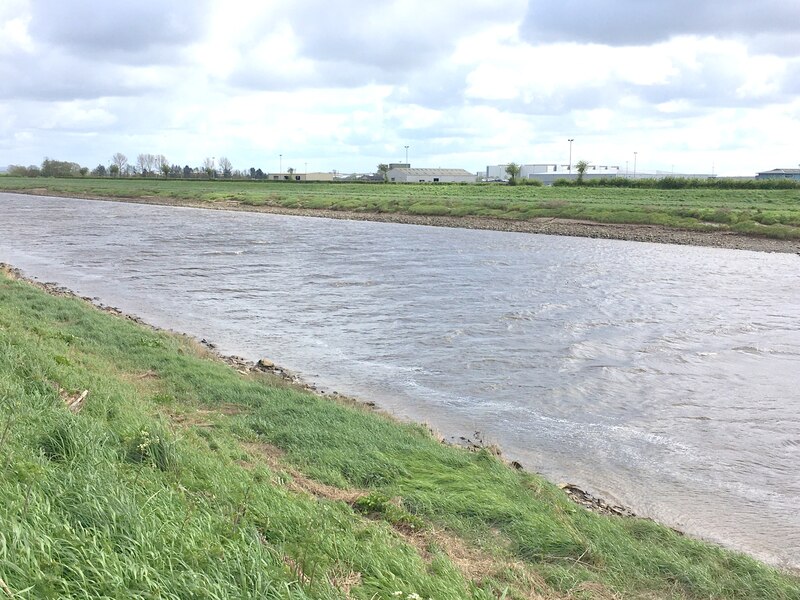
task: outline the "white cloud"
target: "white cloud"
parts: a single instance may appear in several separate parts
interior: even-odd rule
[[[21,17],[11,17],[4,21],[0,20],[0,56],[14,56],[17,52],[28,54],[32,53],[34,49],[33,41],[28,32],[28,19]]]

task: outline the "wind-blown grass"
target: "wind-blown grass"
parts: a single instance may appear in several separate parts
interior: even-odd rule
[[[60,179],[7,177],[0,177],[0,190],[40,191],[65,195],[116,198],[134,198],[157,197],[176,200],[290,208],[458,217],[469,216],[516,220],[527,220],[546,217],[576,219],[602,223],[651,224],[675,229],[730,231],[750,236],[800,240],[800,187],[770,189],[759,187],[736,189],[713,187],[666,189],[647,187],[626,188],[589,186],[514,186],[490,184],[370,184],[155,180],[135,179]],[[645,180],[636,180],[638,185],[644,185]]]
[[[537,476],[515,471],[487,451],[470,452],[440,444],[424,427],[396,422],[363,409],[318,397],[259,374],[243,375],[210,356],[188,338],[151,330],[102,312],[76,299],[48,295],[30,285],[0,274],[0,580],[0,592],[23,598],[416,598],[615,598],[800,598],[800,582],[746,557],[684,537],[647,520],[600,517],[572,504],[561,491]],[[81,412],[73,415],[63,399],[89,390]]]

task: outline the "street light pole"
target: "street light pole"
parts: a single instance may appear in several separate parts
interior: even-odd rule
[[[409,164],[408,161],[408,152],[409,146],[407,145],[404,146],[405,150],[405,164]]]
[[[571,169],[572,149],[572,144],[574,140],[575,139],[571,138],[569,140],[568,138],[569,146],[569,160],[568,171],[571,175]]]
[[[279,154],[279,174],[282,174],[282,154]]]
[[[637,167],[637,162],[638,152],[636,151],[634,151],[634,161],[633,178],[636,179]]]

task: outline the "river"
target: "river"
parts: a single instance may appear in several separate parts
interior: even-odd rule
[[[800,259],[795,255],[524,234],[349,221],[29,196],[0,193],[0,259],[43,281],[53,281],[160,325],[214,341],[221,351],[254,359],[268,357],[323,388],[372,400],[401,417],[429,423],[445,436],[479,437],[502,447],[505,455],[557,482],[569,482],[668,525],[786,567],[800,568]]]

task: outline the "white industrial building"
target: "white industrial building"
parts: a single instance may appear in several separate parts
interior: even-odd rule
[[[387,181],[391,182],[406,183],[476,183],[476,175],[463,169],[421,168],[399,167],[393,167],[387,173]]]
[[[682,173],[657,170],[653,171],[639,170],[635,172],[622,169],[618,166],[602,165],[589,165],[584,175],[584,180],[608,178],[651,179],[662,179],[667,177],[704,179],[713,178],[714,174]],[[559,179],[577,180],[578,176],[576,165],[550,163],[520,165],[520,179],[540,180],[544,185],[550,185]],[[491,181],[501,180],[506,181],[510,178],[505,169],[509,165],[491,165],[486,167],[486,180]]]
[[[574,163],[571,169],[569,164],[545,163],[520,165],[519,179],[534,179],[546,184],[551,184],[557,179],[577,179],[578,174]],[[610,178],[620,176],[620,170],[619,166],[595,165],[590,165],[584,175],[584,179]],[[491,165],[486,167],[486,177],[487,181],[500,180],[506,181],[510,178],[506,170],[508,164],[503,165]]]

